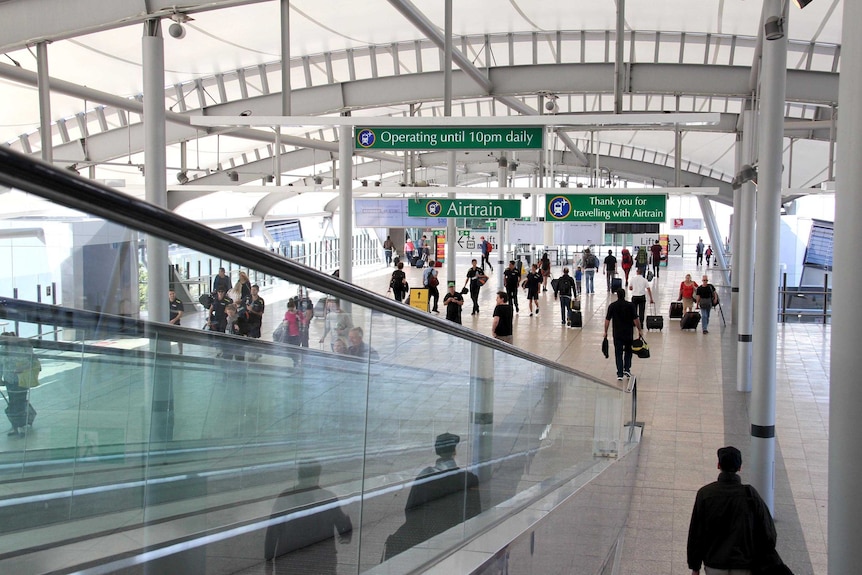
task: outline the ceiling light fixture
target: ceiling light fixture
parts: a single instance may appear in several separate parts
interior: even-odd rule
[[[772,16],[765,21],[764,28],[764,34],[766,39],[771,41],[780,39],[785,36],[784,27],[784,22],[783,18]]]
[[[176,39],[181,39],[185,37],[186,31],[182,24],[192,20],[188,15],[180,13],[173,13],[170,18],[174,22],[168,27],[168,32],[170,36]]]
[[[813,0],[794,0],[794,3],[801,9],[805,8],[806,6],[810,4]]]

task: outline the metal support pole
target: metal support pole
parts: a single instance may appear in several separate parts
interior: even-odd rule
[[[166,128],[164,64],[164,44],[159,19],[145,21],[142,42],[143,82],[143,106],[145,197],[148,202],[161,207],[167,207],[166,175]],[[169,358],[169,340],[152,335],[151,340],[154,344],[155,358],[152,371],[147,378],[153,389],[150,428],[150,442],[170,441],[173,436],[174,412],[173,408],[172,371]],[[151,235],[146,236],[148,286],[147,296],[148,318],[151,322],[165,322],[169,321],[168,276],[169,266],[167,242]]]
[[[281,97],[281,105],[282,115],[287,116],[291,116],[291,101],[290,52],[290,0],[280,0],[280,7],[281,37],[281,64],[282,68]]]
[[[726,286],[730,284],[730,280],[726,263],[726,259],[724,251],[724,244],[711,204],[711,200],[704,196],[697,196],[713,249],[713,253],[717,261],[722,280],[722,285]],[[705,272],[710,270],[706,267]]]
[[[44,161],[49,162],[53,162],[53,151],[51,118],[50,81],[48,62],[47,42],[42,41],[36,44],[37,52],[37,80],[40,116],[40,134],[41,156]]]
[[[738,320],[738,310],[739,282],[738,275],[735,265],[737,262],[736,258],[739,248],[739,235],[741,204],[741,188],[733,190],[733,207],[730,250],[731,254],[730,263],[732,270],[730,275],[731,283],[731,324],[737,324]],[[741,130],[737,132],[735,148],[735,173],[739,173],[741,169],[742,165],[746,163],[744,152],[744,144]]]
[[[145,138],[144,158],[145,162],[145,196],[147,201],[158,206],[167,207],[166,176],[166,150],[164,70],[164,44],[158,18],[144,22],[145,33],[142,40],[143,62],[144,113],[143,118]],[[150,321],[167,322],[169,318],[168,281],[168,268],[167,243],[162,240],[148,235],[147,242],[148,286],[148,317]]]
[[[858,497],[859,478],[862,471],[858,440],[855,433],[858,427],[862,390],[858,382],[859,361],[854,342],[858,340],[858,328],[862,319],[862,309],[854,297],[854,289],[839,289],[833,294],[832,309],[842,310],[832,316],[829,418],[828,513],[828,572],[832,574],[853,573],[862,563],[862,547],[859,543],[860,521],[862,517],[862,498]],[[862,2],[844,1],[843,6],[843,33],[841,77],[839,91],[839,105],[842,117],[842,144],[838,151],[836,189],[846,193],[836,193],[834,259],[839,262],[852,262],[858,253],[862,232],[858,219],[862,209],[862,197],[853,190],[862,179],[862,165],[858,160],[858,151],[862,145],[862,111],[858,105],[859,95],[862,91],[862,37],[856,28],[862,19]],[[831,285],[850,286],[857,275],[853,265],[835,266]]]
[[[625,73],[624,60],[624,40],[625,8],[625,0],[617,0],[617,12],[615,46],[614,107],[615,114],[620,114],[623,112],[622,105],[622,95],[624,88]]]
[[[774,515],[775,407],[777,336],[776,312],[778,308],[780,220],[785,99],[786,91],[787,34],[778,39],[764,42],[761,81],[761,104],[756,226],[757,255],[755,273],[758,288],[755,293],[754,322],[753,386],[750,406],[751,428],[751,465],[748,470],[751,481]],[[783,0],[766,0],[769,9],[766,14],[784,19],[785,30],[788,30],[787,11],[782,9]]]
[[[339,204],[340,218],[339,223],[340,251],[339,266],[341,279],[352,283],[352,232],[353,228],[352,221],[353,215],[352,204],[353,198],[352,187],[352,158],[354,149],[353,140],[353,125],[341,125],[339,129],[339,167],[338,171],[339,185]]]
[[[498,258],[498,265],[495,271],[498,289],[504,290],[503,276],[505,257],[506,242],[505,225],[506,223],[504,219],[498,219],[496,223],[498,244],[497,248]],[[502,152],[498,163],[498,187],[504,189],[508,187],[508,161],[505,152]],[[504,194],[500,193],[500,197],[503,198]]]
[[[484,483],[491,478],[492,472],[491,466],[481,464],[490,462],[493,456],[492,449],[493,445],[494,365],[494,350],[474,342],[471,346],[470,399],[471,442],[471,458],[470,462],[479,478],[480,482]]]
[[[445,0],[444,7],[444,116],[448,117],[452,115],[452,98],[453,36],[453,0]],[[447,246],[446,255],[446,276],[448,281],[456,281],[456,223],[454,218],[447,218],[446,242]],[[447,152],[447,185],[454,188],[457,182],[456,163],[456,152]],[[452,199],[456,197],[455,193],[450,193],[447,198]]]
[[[830,125],[829,160],[828,169],[828,181],[834,181],[835,154],[836,132],[836,106],[831,106]]]
[[[739,231],[739,242],[738,249],[734,254],[734,277],[738,283],[739,289],[738,297],[737,390],[741,392],[752,392],[752,360],[754,293],[755,227],[756,189],[753,182],[747,182],[740,188],[740,206],[739,215],[736,220]],[[743,136],[743,163],[751,164],[754,159],[754,153],[756,149],[757,113],[753,108],[753,102],[749,100],[744,111]]]
[[[675,187],[681,187],[681,173],[682,151],[681,149],[682,145],[682,132],[677,125],[674,132],[675,138],[675,147],[674,151],[675,155],[674,166],[674,183]]]

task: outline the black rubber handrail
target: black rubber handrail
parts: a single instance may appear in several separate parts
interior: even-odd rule
[[[160,207],[41,161],[4,147],[0,147],[0,184],[41,197],[62,206],[100,217],[138,231],[206,253],[218,253],[222,258],[301,285],[311,286],[320,291],[373,310],[489,347],[540,365],[587,380],[602,386],[622,391],[622,387],[602,380],[453,323],[416,310],[375,293],[254,246]]]

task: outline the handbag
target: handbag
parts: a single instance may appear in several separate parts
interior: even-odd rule
[[[604,337],[601,347],[602,351],[603,354],[606,359],[609,358],[609,343],[607,337]]]
[[[40,384],[38,375],[41,370],[41,365],[37,357],[32,357],[30,367],[22,371],[18,375],[18,386],[22,388],[35,388]]]
[[[277,342],[284,342],[287,334],[287,327],[282,323],[273,331],[272,336],[272,341]]]
[[[487,275],[480,275],[482,276],[478,276],[477,280],[480,286],[484,286],[487,282],[489,278]]]
[[[646,341],[641,337],[633,341],[631,345],[632,350],[634,354],[643,359],[650,357],[649,347]]]

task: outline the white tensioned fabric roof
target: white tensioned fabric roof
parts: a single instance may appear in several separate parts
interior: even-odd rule
[[[35,42],[48,39],[49,72],[53,80],[51,103],[55,163],[84,170],[94,164],[96,177],[140,185],[143,141],[140,114],[122,103],[142,99],[142,21],[164,17],[166,109],[179,115],[276,115],[281,112],[280,5],[278,1],[221,0],[191,1],[179,6],[160,0],[76,0],[5,0],[0,9],[0,141],[38,156],[40,151]],[[684,133],[682,149],[683,184],[723,186],[720,201],[728,202],[738,115],[753,91],[750,70],[755,58],[763,2],[755,0],[628,0],[625,4],[625,64],[624,112],[698,111],[723,113],[720,126]],[[561,114],[613,112],[616,2],[607,0],[473,0],[454,2],[454,48],[490,79],[491,91],[456,71],[453,115],[509,116],[554,99]],[[349,111],[355,116],[408,115],[411,104],[423,118],[442,115],[442,52],[403,12],[418,14],[443,34],[442,0],[290,0],[292,114],[331,115]],[[831,118],[837,100],[842,0],[816,0],[802,11],[790,5],[784,184],[797,188],[813,186],[827,179]],[[553,161],[559,173],[584,176],[598,153],[600,165],[618,178],[663,185],[673,178],[675,137],[671,131],[643,130],[588,131],[580,129],[567,132],[578,151],[557,139]],[[273,170],[271,133],[211,135],[175,120],[167,125],[169,182],[174,183],[181,166],[180,142],[185,142],[189,185],[233,184],[226,173],[236,171],[240,182],[260,183]],[[329,175],[338,137],[332,129],[303,128],[283,132],[296,138],[283,147],[284,183],[314,174]],[[403,158],[381,155],[357,160],[356,177],[400,182]],[[484,182],[497,176],[495,159],[459,154],[459,184]],[[446,180],[435,168],[446,160],[443,154],[427,153],[417,157],[417,179]],[[174,39],[167,32],[171,15],[189,15],[184,39]],[[536,156],[515,153],[519,176],[535,172]],[[200,194],[190,193],[170,202],[175,206]],[[263,195],[243,194],[252,207]]]

